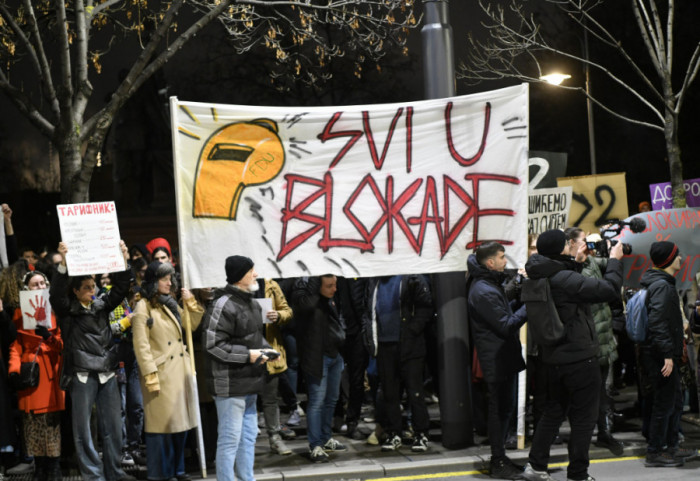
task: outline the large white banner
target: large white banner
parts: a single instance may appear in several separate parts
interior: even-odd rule
[[[224,259],[233,253],[253,258],[258,274],[267,277],[293,277],[331,273],[351,277],[466,270],[467,254],[484,241],[497,240],[505,245],[511,266],[522,266],[526,260],[528,148],[528,87],[524,85],[456,98],[394,104],[330,107],[257,107],[171,101],[181,259],[185,286],[194,288],[225,285]]]

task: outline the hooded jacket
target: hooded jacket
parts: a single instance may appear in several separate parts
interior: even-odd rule
[[[599,348],[595,325],[589,304],[599,302],[611,302],[619,296],[622,283],[622,263],[614,258],[609,259],[606,271],[602,279],[587,278],[580,273],[581,265],[568,256],[545,257],[539,254],[532,254],[526,265],[526,271],[531,279],[549,278],[552,296],[560,318],[565,327],[565,337],[555,346],[541,346],[543,362],[550,364],[565,364],[577,362],[598,356]]]
[[[471,281],[468,293],[468,315],[479,360],[486,382],[501,382],[507,377],[525,369],[525,364],[521,353],[522,349],[518,334],[519,329],[526,321],[526,312],[524,304],[514,313],[512,308],[517,302],[510,303],[507,299],[502,282],[506,276],[501,272],[493,271],[478,263],[475,255],[471,253],[467,262],[468,270]]]
[[[642,350],[649,352],[654,356],[660,359],[670,359],[679,360],[683,354],[683,318],[680,309],[680,302],[676,287],[676,279],[663,270],[651,268],[645,272],[640,281],[641,286],[647,289],[648,315],[648,328],[646,340],[642,344]]]

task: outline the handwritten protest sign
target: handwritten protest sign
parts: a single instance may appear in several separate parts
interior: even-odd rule
[[[531,150],[529,153],[529,189],[533,189],[552,188],[557,187],[557,178],[564,177],[566,173],[567,163],[567,154],[561,152],[535,151]]]
[[[527,206],[528,89],[526,85],[461,97],[398,104],[304,108],[215,105],[171,100],[181,257],[184,283],[192,288],[225,284],[224,257],[241,253],[254,259],[256,270],[265,277],[293,277],[332,273],[349,277],[465,270],[467,255],[482,242],[495,239],[506,245],[512,266],[520,266],[526,261]]]
[[[116,209],[114,202],[104,202],[77,204],[57,205],[58,217],[62,240],[69,247],[66,259],[68,271],[71,276],[123,271],[125,267],[124,258],[119,246],[120,238]]]
[[[584,176],[557,178],[558,187],[572,186],[573,191],[569,225],[578,227],[587,232],[599,232],[599,226],[609,219],[622,219],[628,217],[626,182],[624,173],[613,173]]]
[[[676,288],[680,290],[686,290],[691,287],[694,277],[700,269],[700,210],[696,208],[684,208],[640,213],[629,218],[640,218],[646,222],[647,227],[642,233],[634,233],[626,226],[617,239],[632,246],[632,254],[623,258],[624,278],[625,285],[632,287],[639,287],[639,281],[644,272],[652,266],[649,251],[650,247],[653,242],[665,240],[676,243],[682,256],[681,268],[676,277]]]
[[[669,209],[673,207],[672,191],[670,182],[664,182],[666,183],[649,184],[653,210]],[[687,207],[700,207],[700,178],[683,180],[683,185],[686,192],[686,197]]]
[[[39,326],[43,326],[50,329],[54,327],[51,320],[51,307],[49,301],[49,289],[40,290],[20,291],[20,308],[22,313],[23,329],[28,330],[32,330]]]
[[[569,211],[571,206],[572,192],[572,187],[561,187],[563,188],[534,189],[529,191],[528,208],[528,234],[539,234],[547,230],[554,229],[563,229],[568,227]]]

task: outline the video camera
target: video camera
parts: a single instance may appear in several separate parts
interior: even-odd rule
[[[646,223],[643,219],[634,217],[629,222],[617,219],[610,219],[602,223],[603,227],[600,232],[602,240],[595,242],[587,242],[587,246],[589,250],[595,250],[600,257],[609,257],[610,251],[610,247],[616,245],[619,241],[613,238],[619,235],[625,226],[629,226],[630,230],[634,233],[642,233],[647,227]],[[623,255],[630,255],[632,252],[632,246],[623,242]]]

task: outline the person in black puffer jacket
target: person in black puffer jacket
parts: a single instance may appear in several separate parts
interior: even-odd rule
[[[572,254],[565,234],[558,230],[550,230],[541,234],[537,241],[538,253],[531,256],[526,265],[527,275],[532,279],[548,278],[554,303],[565,330],[564,338],[554,345],[542,346],[542,362],[547,365],[547,377],[549,397],[543,416],[536,427],[527,465],[523,477],[530,480],[545,480],[552,479],[547,473],[551,444],[555,438],[564,419],[568,414],[571,430],[568,447],[569,457],[567,476],[569,480],[588,480],[589,448],[598,413],[600,382],[600,370],[597,357],[599,349],[595,326],[589,304],[597,302],[610,302],[618,296],[622,283],[622,244],[618,243],[611,248],[608,265],[603,279],[586,278],[580,273],[582,266],[580,262],[585,258],[586,244],[582,243],[578,252]]]
[[[127,270],[112,274],[112,289],[95,297],[95,282],[92,276],[79,276],[70,278],[70,285],[65,261],[68,248],[64,242],[59,243],[58,250],[63,259],[52,279],[50,290],[50,303],[57,316],[64,341],[64,374],[73,374],[69,386],[72,405],[72,427],[79,467],[84,479],[131,480],[137,479],[124,473],[121,464],[122,431],[121,412],[121,399],[116,377],[118,366],[117,345],[112,342],[113,335],[110,325],[110,314],[123,300],[129,288],[131,273],[128,267],[128,249],[122,240],[120,245]],[[101,460],[93,444],[90,426],[90,418],[93,404],[96,404],[99,417],[103,456]]]
[[[646,339],[640,346],[639,356],[640,370],[651,389],[649,396],[652,404],[648,434],[648,444],[645,465],[649,467],[673,467],[682,465],[685,458],[695,455],[696,451],[679,448],[678,443],[679,424],[682,405],[680,370],[681,359],[683,355],[683,318],[680,299],[676,290],[676,282],[674,276],[680,268],[681,257],[677,246],[673,242],[664,241],[652,243],[650,250],[650,256],[654,267],[644,273],[640,282],[641,286],[647,290],[647,299],[648,325]]]

